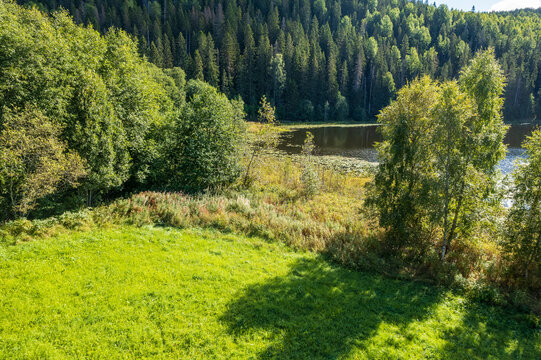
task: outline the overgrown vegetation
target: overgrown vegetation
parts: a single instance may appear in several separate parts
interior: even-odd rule
[[[507,225],[508,233],[506,244],[513,274],[513,279],[519,283],[532,288],[537,291],[537,287],[541,281],[541,130],[537,130],[526,140],[524,145],[527,155],[527,163],[518,164],[514,174],[515,187],[513,194],[513,204],[509,213]]]
[[[53,209],[65,209],[68,203],[94,205],[109,194],[119,194],[146,188],[177,189],[196,192],[232,184],[241,172],[240,163],[244,145],[244,113],[242,101],[230,100],[211,86],[202,82],[190,81],[186,86],[183,69],[177,68],[161,70],[139,55],[135,41],[122,31],[112,29],[104,37],[92,29],[75,25],[65,11],[46,16],[34,9],[28,10],[8,2],[0,2],[0,128],[2,139],[13,138],[0,144],[0,150],[12,164],[0,164],[4,171],[0,186],[0,206],[12,210],[0,213],[0,222],[14,217],[16,211],[24,215],[40,201]],[[48,151],[34,139],[15,153],[13,141],[22,143],[25,136],[39,136],[50,142]],[[35,128],[22,131],[10,118],[23,119]],[[15,175],[21,178],[23,172],[27,175],[22,185],[14,184]],[[60,188],[61,180],[66,184],[74,185],[76,189]],[[28,163],[31,157],[36,158],[39,166]],[[22,165],[13,163],[23,158],[26,163]],[[20,167],[14,176],[14,165]],[[31,111],[21,115],[16,115],[21,111]]]
[[[260,103],[260,107],[258,111],[258,122],[250,132],[250,147],[248,153],[248,157],[243,181],[243,185],[246,186],[257,178],[257,174],[252,173],[254,168],[258,169],[263,159],[262,154],[266,152],[271,151],[276,147],[279,141],[279,130],[277,126],[277,121],[275,115],[275,108],[268,103],[266,97],[262,96]]]
[[[180,189],[190,192],[198,192],[227,186],[233,183],[241,173],[240,160],[244,150],[245,127],[243,105],[242,101],[229,101],[225,95],[218,93],[216,89],[204,82],[191,80],[186,86],[187,102],[175,122],[172,132],[166,135],[169,148],[165,151],[166,163],[164,172],[168,179],[166,183],[170,189]]]
[[[524,310],[540,311],[535,292],[522,291],[518,288],[500,287],[504,279],[509,280],[508,267],[498,232],[490,235],[499,236],[489,239],[483,237],[456,241],[446,260],[454,266],[441,269],[438,250],[442,246],[439,238],[429,239],[426,246],[437,255],[432,258],[428,256],[412,262],[405,258],[389,255],[396,251],[396,246],[377,225],[377,219],[363,206],[366,195],[365,185],[370,181],[370,177],[339,173],[335,169],[314,165],[320,186],[318,193],[308,197],[302,178],[303,169],[302,158],[278,157],[272,154],[266,154],[258,171],[259,176],[249,189],[241,188],[199,195],[165,192],[143,192],[108,205],[77,213],[66,213],[61,216],[44,220],[19,220],[7,223],[0,227],[0,237],[5,244],[21,244],[34,239],[54,236],[69,229],[90,229],[118,224],[141,226],[156,225],[183,228],[212,228],[228,233],[255,236],[275,242],[280,242],[299,250],[308,250],[321,253],[333,262],[352,269],[374,272],[393,278],[411,279],[415,278],[452,287],[464,292],[468,298],[490,304],[511,305]],[[424,265],[433,259],[435,266],[431,268]]]
[[[502,178],[495,166],[506,156],[503,141],[507,128],[503,122],[501,112],[504,83],[502,72],[491,50],[478,54],[462,72],[458,82],[437,83],[426,77],[414,81],[400,90],[396,101],[383,110],[379,117],[384,140],[378,147],[381,161],[375,179],[373,192],[366,203],[376,211],[380,226],[385,229],[385,239],[391,251],[385,257],[398,258],[407,265],[438,276],[481,280],[490,286],[520,284],[522,289],[530,289],[535,297],[539,297],[539,282],[537,276],[528,277],[528,268],[537,272],[541,250],[536,239],[539,229],[537,209],[536,186],[537,168],[535,137],[527,143],[529,168],[517,172],[516,202],[507,222],[507,235],[512,234],[510,239],[505,239],[505,210],[502,205],[503,191],[496,183]],[[517,265],[506,261],[510,247],[501,247],[504,241],[510,241],[515,250],[521,248],[525,276],[518,280],[511,268]],[[531,195],[525,196],[525,186]]]
[[[323,252],[338,262],[351,267],[374,270],[395,276],[416,276],[488,292],[487,300],[501,302],[499,292],[526,291],[525,299],[535,308],[539,300],[537,274],[540,246],[524,246],[539,224],[524,219],[537,216],[535,202],[524,203],[524,190],[516,190],[517,204],[505,226],[505,217],[495,185],[498,180],[494,167],[504,154],[503,139],[505,132],[501,114],[503,83],[502,71],[491,50],[478,54],[462,72],[457,82],[438,83],[425,76],[400,89],[397,99],[379,115],[385,140],[380,146],[380,165],[366,197],[364,185],[371,182],[371,173],[342,173],[313,157],[314,143],[309,133],[300,156],[284,157],[271,152],[279,136],[273,107],[263,96],[259,113],[261,124],[250,126],[251,147],[245,147],[243,102],[229,99],[208,84],[193,79],[186,86],[182,69],[160,70],[138,56],[135,44],[124,32],[113,30],[103,37],[93,30],[75,26],[64,12],[49,18],[34,10],[25,10],[8,2],[0,5],[1,64],[3,92],[0,136],[7,140],[0,144],[2,157],[0,187],[1,202],[11,211],[1,213],[3,221],[28,212],[32,207],[61,209],[68,196],[86,200],[88,205],[97,203],[96,195],[128,194],[134,190],[156,189],[189,193],[143,192],[92,211],[90,224],[101,217],[111,217],[112,223],[157,224],[186,227],[205,226],[281,241],[298,248]],[[23,220],[3,225],[3,237],[9,243],[58,223],[53,220],[33,223]],[[535,179],[536,141],[529,151],[533,160],[527,173]],[[43,143],[23,140],[41,128]],[[14,147],[14,141],[31,143],[29,148]],[[526,175],[519,175],[518,189],[526,185]],[[528,274],[514,265],[526,262]],[[27,112],[16,116],[19,104]],[[16,166],[18,187],[13,187]],[[93,51],[81,48],[93,44]],[[535,195],[535,186],[526,192]],[[364,200],[375,207],[365,207]]]
[[[37,201],[44,196],[57,192],[61,187],[77,185],[78,180],[85,175],[84,165],[78,154],[66,151],[65,146],[59,139],[60,129],[48,119],[38,110],[27,108],[16,112],[6,111],[3,123],[4,128],[0,133],[0,177],[0,197],[3,193],[6,198],[4,210],[8,217],[16,215],[24,216],[37,205]],[[0,216],[1,220],[5,216]]]
[[[504,79],[492,52],[488,51],[477,55],[468,67],[464,69],[458,83],[448,82],[440,85],[425,77],[415,81],[400,90],[397,99],[379,115],[384,139],[378,148],[381,160],[375,182],[375,191],[368,203],[375,206],[380,218],[380,225],[386,228],[389,241],[396,245],[396,253],[402,255],[404,251],[412,252],[410,261],[424,260],[435,255],[430,253],[432,239],[441,238],[440,257],[443,262],[456,237],[462,237],[463,242],[475,236],[475,228],[479,226],[481,220],[502,205],[496,195],[496,164],[506,156],[503,141],[506,130],[501,114],[503,86]]]
[[[178,227],[213,227],[220,230],[247,234],[285,243],[296,248],[323,252],[334,239],[344,235],[358,233],[360,237],[368,234],[368,226],[358,221],[364,184],[370,179],[353,174],[343,174],[321,166],[313,169],[321,182],[320,192],[309,198],[305,197],[305,186],[301,180],[303,168],[298,159],[286,157],[280,159],[271,154],[265,154],[256,170],[259,175],[250,188],[238,187],[213,193],[190,195],[177,192],[142,192],[125,199],[120,199],[112,203],[79,213],[66,213],[62,216],[33,221],[22,219],[6,223],[2,228],[5,236],[4,241],[21,243],[34,237],[48,236],[49,232],[56,233],[55,229],[85,227],[108,223],[140,225],[164,225]]]

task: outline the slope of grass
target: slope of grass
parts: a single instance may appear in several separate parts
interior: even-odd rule
[[[458,295],[419,283],[393,280],[371,274],[352,271],[334,266],[312,253],[294,252],[283,245],[250,238],[211,231],[125,226],[84,232],[73,232],[14,246],[0,246],[0,358],[7,359],[136,359],[143,358],[222,359],[273,358],[311,359],[324,358],[362,359],[501,359],[510,358],[537,359],[541,354],[541,336],[520,313],[507,312],[503,309],[471,304]]]

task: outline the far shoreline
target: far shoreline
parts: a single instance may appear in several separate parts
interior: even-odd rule
[[[360,127],[377,126],[381,124],[374,122],[355,122],[351,121],[341,122],[318,122],[314,121],[310,122],[292,121],[280,121],[278,125],[288,130],[293,129],[309,129],[327,127]],[[531,125],[534,126],[536,125],[541,127],[541,121],[536,119],[532,119],[528,120],[524,119],[525,120],[504,121],[506,125],[521,126]],[[257,124],[257,121],[252,123]]]

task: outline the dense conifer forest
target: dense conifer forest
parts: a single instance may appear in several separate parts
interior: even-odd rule
[[[89,24],[102,33],[113,27],[124,29],[138,39],[140,51],[153,63],[163,68],[180,67],[186,71],[188,78],[203,79],[230,97],[240,95],[245,102],[249,117],[254,119],[260,96],[265,94],[277,108],[278,118],[287,120],[309,121],[373,121],[375,116],[395,95],[397,90],[422,73],[444,81],[458,76],[460,70],[478,50],[493,47],[507,78],[504,112],[506,121],[530,120],[541,112],[541,11],[524,10],[507,13],[480,13],[451,10],[445,5],[435,6],[423,1],[395,0],[166,0],[149,1],[145,0],[18,0],[24,4],[36,4],[43,10],[67,9],[77,22]]]

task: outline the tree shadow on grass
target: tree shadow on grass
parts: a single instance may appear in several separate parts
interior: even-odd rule
[[[419,358],[466,359],[541,359],[541,347],[539,329],[531,328],[531,322],[524,321],[524,315],[511,310],[474,303],[462,303],[459,299],[447,298],[443,290],[433,286],[409,281],[393,280],[377,275],[352,271],[330,264],[320,259],[303,259],[294,264],[286,276],[272,278],[264,283],[249,286],[231,303],[221,318],[234,336],[248,336],[255,331],[264,330],[274,342],[260,354],[257,358],[301,359],[337,358],[348,355],[353,349],[366,350],[367,356],[378,358],[408,357],[408,355],[398,355],[394,350],[406,345],[414,347],[409,350],[418,352],[409,355]],[[448,314],[438,320],[439,306],[450,300],[458,303],[447,303],[444,308]],[[382,324],[394,326],[394,330],[387,327],[383,339],[378,332]],[[408,325],[429,320],[423,329]],[[430,331],[437,331],[433,336],[443,339],[443,344],[439,340],[432,341]],[[432,321],[446,321],[436,330]]]
[[[229,305],[228,309],[221,319],[229,328],[230,333],[236,336],[242,336],[254,330],[262,329],[272,333],[276,341],[261,353],[257,358],[306,359],[336,358],[347,354],[354,348],[363,348],[368,340],[375,334],[382,323],[393,324],[403,329],[412,321],[420,320],[431,312],[431,308],[437,305],[442,293],[437,288],[412,282],[387,279],[377,275],[356,272],[333,266],[319,259],[298,261],[287,276],[274,278],[262,284],[256,284],[249,287]]]
[[[470,303],[467,307],[465,313],[460,322],[456,323],[454,328],[449,330],[444,336],[447,342],[441,351],[442,358],[467,359],[541,359],[541,331],[534,323],[535,315],[519,312],[515,310],[496,306],[491,306],[478,303]]]

